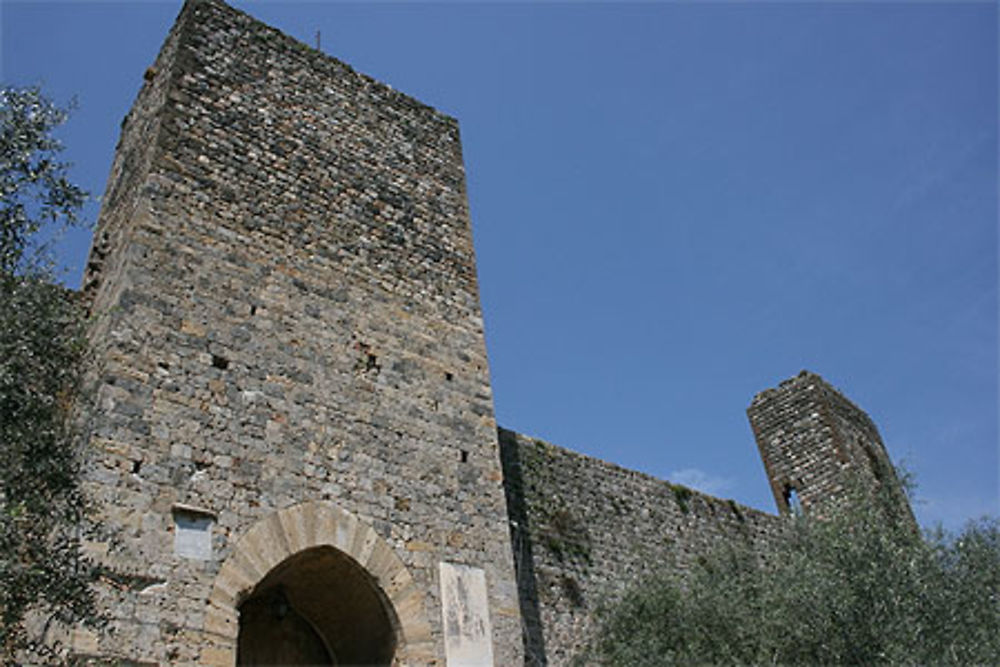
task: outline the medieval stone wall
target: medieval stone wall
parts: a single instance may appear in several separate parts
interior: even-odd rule
[[[747,540],[759,547],[777,536],[781,521],[778,517],[540,441],[504,429],[499,430],[525,630],[525,651],[528,665],[566,665],[585,648],[594,631],[595,611],[619,598],[627,588],[648,577],[662,572],[684,573],[697,559],[730,540]]]
[[[862,480],[875,481],[884,479],[898,485],[895,473],[876,427],[868,415],[815,373],[804,372],[783,382],[776,388],[765,390],[756,396],[747,411],[778,507],[783,512],[789,512],[789,496],[793,491],[806,511],[843,494],[849,477],[856,475]]]
[[[304,515],[328,524],[330,536],[352,527],[344,551],[393,578],[398,569],[373,562],[398,558],[414,586],[393,592],[398,625],[427,635],[409,638],[408,664],[441,663],[445,641],[438,578],[442,561],[484,570],[493,636],[486,638],[499,665],[521,660],[520,623],[456,121],[218,2],[202,0],[186,4],[127,121],[97,231],[88,283],[97,315],[98,405],[94,413],[88,483],[103,533],[89,545],[110,573],[102,594],[113,621],[108,635],[82,640],[83,651],[163,664],[231,662],[235,647],[234,610],[213,608],[217,598],[235,606],[268,559],[247,549],[221,584],[216,579],[239,539],[281,510],[320,500],[337,509]],[[292,528],[281,525],[255,543],[262,552],[323,532],[314,526]]]
[[[144,191],[154,153],[154,146],[161,130],[162,116],[158,111],[164,107],[170,76],[169,68],[174,59],[179,39],[179,25],[175,25],[167,36],[154,65],[146,71],[146,81],[131,109],[122,121],[121,132],[102,204],[99,224],[94,236],[82,283],[81,292],[94,320],[89,330],[92,346],[100,351],[109,343],[108,334],[116,305],[126,284],[121,275],[138,258],[128,242],[135,230],[130,222],[137,213],[140,201],[147,195]]]
[[[214,0],[188,0],[146,79],[123,128],[83,287],[93,311],[94,389],[86,480],[97,529],[86,549],[105,567],[99,596],[112,622],[105,634],[76,633],[74,651],[116,664],[234,664],[238,643],[277,655],[354,656],[356,661],[410,665],[474,664],[569,664],[594,631],[594,612],[643,578],[664,571],[682,573],[715,547],[738,539],[763,547],[782,530],[780,518],[500,429],[494,419],[457,121]],[[877,480],[888,457],[871,419],[817,376],[805,374],[755,398],[748,412],[780,508],[787,510],[783,493],[794,487],[806,507],[840,490],[843,469],[855,465]],[[351,630],[358,618],[366,619],[370,640]],[[241,608],[255,634],[239,636]],[[337,607],[346,598],[365,599],[361,606]],[[307,637],[308,651],[287,637]],[[276,641],[263,635],[280,625]]]

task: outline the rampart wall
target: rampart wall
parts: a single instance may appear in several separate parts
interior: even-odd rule
[[[112,622],[104,635],[79,632],[72,643],[77,655],[126,664],[235,664],[237,651],[280,657],[306,643],[319,661],[417,665],[468,664],[566,664],[588,643],[597,611],[644,577],[663,571],[682,573],[716,546],[739,539],[763,548],[781,530],[780,518],[500,429],[495,424],[457,122],[216,0],[188,0],[125,120],[83,287],[92,309],[95,403],[91,408],[86,482],[99,530],[86,547],[105,569],[99,596]],[[843,469],[859,467],[877,481],[887,457],[871,419],[817,376],[806,373],[756,397],[748,413],[780,508],[792,488],[807,506],[840,489]]]
[[[697,559],[726,542],[744,539],[759,547],[777,536],[781,519],[772,515],[537,440],[502,429],[499,433],[525,632],[527,665],[567,664],[585,647],[594,630],[595,610],[618,599],[628,587],[649,576],[665,572],[684,573]]]

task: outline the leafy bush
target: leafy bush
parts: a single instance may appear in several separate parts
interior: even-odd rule
[[[662,576],[634,588],[618,605],[604,612],[601,631],[588,660],[610,665],[729,664],[998,664],[1000,653],[1000,522],[990,518],[970,525],[956,538],[939,531],[921,536],[906,512],[899,512],[899,493],[883,489],[874,498],[858,494],[821,517],[800,516],[789,520],[787,534],[765,553],[756,552],[749,544],[732,545],[698,562],[688,577]]]
[[[0,88],[0,335],[0,582],[0,663],[13,664],[32,652],[51,664],[57,657],[43,637],[53,620],[68,624],[82,621],[98,622],[89,585],[94,572],[81,556],[79,533],[85,511],[78,480],[79,468],[70,416],[79,385],[84,345],[82,318],[73,294],[54,282],[51,255],[35,239],[45,225],[75,224],[85,194],[66,180],[67,165],[55,159],[62,147],[50,134],[67,116],[36,89]],[[25,621],[34,611],[40,626],[29,631]]]

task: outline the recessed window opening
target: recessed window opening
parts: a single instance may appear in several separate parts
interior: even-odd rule
[[[874,476],[877,483],[881,484],[884,480],[884,470],[882,462],[879,459],[870,443],[859,439],[858,441],[860,446],[867,456],[872,473]]]
[[[224,357],[218,355],[212,354],[212,366],[221,370],[226,370],[229,365],[229,360]]]
[[[785,501],[786,506],[792,514],[798,516],[803,514],[801,502],[798,496],[797,491],[792,485],[786,485],[783,496]]]

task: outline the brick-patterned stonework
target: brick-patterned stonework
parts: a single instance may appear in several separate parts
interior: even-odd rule
[[[207,0],[186,3],[124,124],[85,284],[93,300],[96,396],[87,483],[103,533],[88,548],[118,575],[101,589],[113,621],[93,652],[160,664],[226,662],[235,645],[208,601],[224,566],[254,528],[303,503],[326,502],[354,518],[394,555],[421,594],[393,612],[420,629],[416,652],[404,654],[406,664],[443,664],[444,641],[437,575],[440,561],[480,567],[487,575],[494,656],[504,665],[521,661],[521,631],[457,125],[456,121],[220,3]],[[201,560],[174,553],[180,515],[190,510],[208,526],[209,555]]]
[[[777,388],[765,390],[756,396],[747,411],[778,508],[783,514],[790,511],[788,499],[792,491],[797,495],[804,511],[842,495],[849,476],[872,482],[883,480],[898,486],[898,481],[876,426],[867,414],[817,375],[804,371],[797,376],[781,383]]]
[[[781,518],[611,464],[537,440],[501,429],[500,437],[525,627],[526,664],[569,664],[592,636],[595,610],[621,596],[628,587],[649,576],[666,571],[685,572],[697,557],[730,540],[748,540],[754,545],[764,545],[779,534]]]
[[[512,433],[495,424],[457,122],[216,0],[187,1],[124,123],[83,284],[92,313],[94,404],[86,410],[90,445],[85,481],[98,531],[85,547],[105,569],[98,595],[111,621],[106,633],[73,632],[73,651],[98,663],[233,665],[238,651],[258,649],[270,627],[301,655],[363,656],[354,660],[402,665],[568,663],[592,633],[594,605],[612,601],[640,578],[660,570],[685,571],[700,554],[729,539],[765,544],[780,531],[781,519]],[[851,461],[888,460],[871,420],[816,376],[806,375],[758,396],[749,412],[780,507],[786,486],[794,486],[806,507],[839,489],[838,472]],[[372,635],[361,641],[345,621],[353,613]]]

